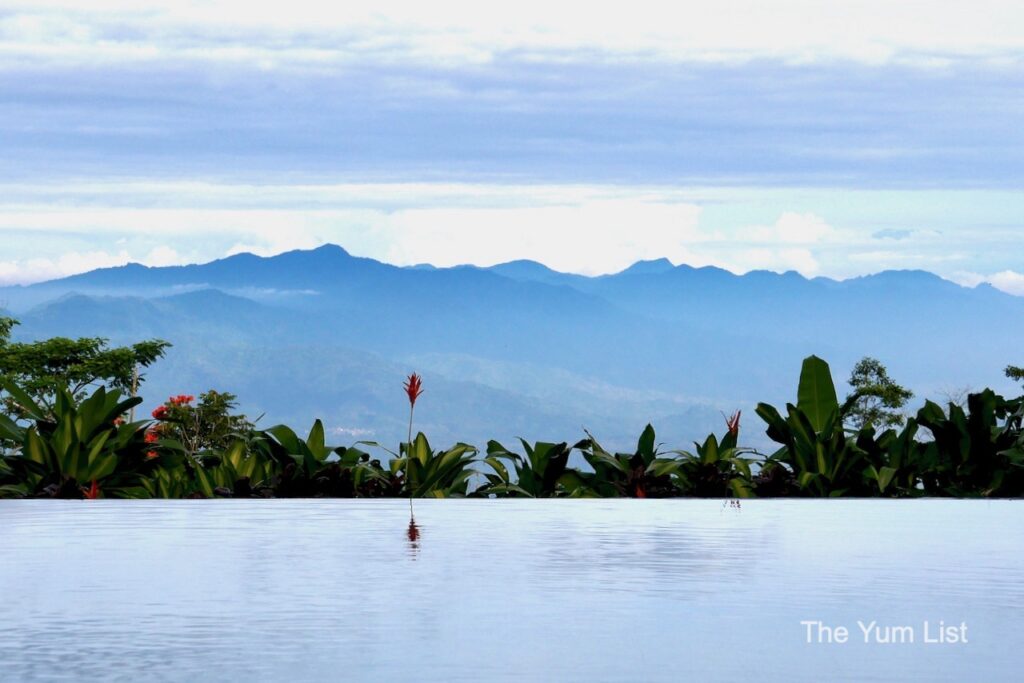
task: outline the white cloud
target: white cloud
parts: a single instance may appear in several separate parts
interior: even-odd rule
[[[183,264],[183,260],[180,254],[173,248],[165,245],[161,245],[151,250],[142,261],[142,263],[149,266],[158,267],[177,265]]]
[[[993,286],[1001,290],[1012,294],[1024,296],[1024,274],[1010,270],[1004,270],[990,276],[989,280]]]
[[[925,67],[942,67],[957,55],[980,56],[991,61],[1013,59],[1024,46],[1024,6],[1004,0],[946,2],[941,5],[873,0],[836,4],[810,0],[720,0],[714,3],[665,3],[659,0],[598,4],[581,0],[480,3],[457,0],[416,3],[409,0],[354,0],[340,4],[315,0],[293,0],[286,6],[242,0],[214,0],[202,3],[149,0],[114,2],[93,0],[86,9],[70,0],[16,1],[0,23],[1,57],[11,60],[29,57],[66,61],[188,59],[248,62],[267,69],[297,63],[312,65],[345,63],[358,59],[475,63],[490,61],[497,52],[514,50],[528,58],[543,58],[544,53],[562,53],[560,59],[584,58],[675,59],[727,61],[767,58],[803,63],[825,59],[846,59],[872,64],[906,59]]]
[[[480,265],[489,265],[517,259],[539,260],[556,269],[587,274],[607,273],[623,269],[638,260],[666,257],[674,261],[690,261],[693,254],[692,245],[704,240],[698,228],[699,206],[682,203],[666,204],[624,199],[606,199],[565,206],[491,209],[481,208],[409,209],[390,214],[371,230],[387,245],[385,260],[399,264],[432,263],[436,265],[453,265],[470,262]]]
[[[983,283],[987,283],[1000,290],[1013,295],[1024,296],[1024,273],[1011,270],[1005,270],[988,275],[968,271],[955,273],[953,280],[964,286],[973,287]]]
[[[262,256],[270,256],[297,249],[310,249],[322,245],[324,241],[316,238],[299,228],[289,228],[282,226],[263,226],[253,230],[255,240],[237,242],[230,247],[224,255],[229,256],[244,253],[250,253]]]
[[[127,251],[112,253],[101,251],[91,251],[89,252],[67,252],[52,258],[32,258],[24,260],[0,262],[0,284],[21,284],[49,280],[101,268],[123,265],[131,261]]]
[[[837,233],[834,228],[825,222],[823,218],[812,213],[784,212],[772,226],[758,226],[744,231],[744,238],[756,242],[795,244],[813,244],[835,238]]]
[[[772,226],[755,226],[731,231],[706,229],[700,225],[701,206],[666,190],[585,187],[415,186],[411,188],[366,186],[335,188],[334,199],[318,210],[288,209],[138,209],[114,207],[63,208],[17,206],[0,211],[0,231],[17,229],[31,234],[23,248],[31,253],[57,249],[70,233],[94,243],[99,237],[122,248],[117,253],[97,252],[68,254],[57,262],[35,259],[5,264],[0,274],[7,283],[36,281],[135,260],[153,266],[203,261],[244,252],[267,256],[294,249],[309,249],[328,242],[338,243],[355,253],[398,265],[429,263],[440,266],[471,264],[486,266],[517,259],[534,259],[558,270],[594,275],[619,271],[639,260],[663,258],[696,266],[715,265],[741,273],[752,269],[795,270],[810,276],[822,270],[813,250],[824,241],[837,239],[835,230],[816,215],[784,212]],[[152,245],[152,235],[173,235],[171,243]],[[177,244],[205,248],[182,254]],[[336,204],[368,204],[361,208],[336,208]],[[332,196],[321,188],[321,198]]]
[[[738,273],[752,270],[795,271],[810,277],[820,274],[822,267],[814,251],[827,244],[834,244],[856,242],[858,238],[854,233],[840,233],[817,214],[786,211],[781,213],[773,224],[748,226],[726,231],[716,231],[714,239],[697,249],[697,261],[702,264],[717,265]]]

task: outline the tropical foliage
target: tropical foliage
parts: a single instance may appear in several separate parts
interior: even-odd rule
[[[18,320],[0,315],[0,379],[16,384],[38,404],[48,409],[52,407],[60,392],[67,392],[77,399],[82,399],[90,387],[104,386],[133,394],[144,379],[139,369],[148,367],[164,356],[171,344],[161,340],[148,340],[124,347],[110,348],[104,338],[86,338],[74,339],[59,337],[27,343],[10,342],[11,331],[18,325]],[[17,412],[16,405],[7,402],[6,410]]]
[[[569,458],[572,451],[583,447],[587,442],[583,441],[570,448],[566,441],[558,444],[540,442],[532,445],[520,438],[524,456],[510,451],[497,441],[490,440],[484,462],[494,471],[485,475],[488,483],[479,490],[481,494],[499,497],[561,497],[580,489],[581,482],[577,471],[568,467]],[[513,471],[516,477],[510,476]]]
[[[421,378],[413,374],[404,386],[411,406],[408,439],[393,452],[369,441],[348,446],[328,445],[325,425],[317,419],[304,437],[282,424],[262,430],[235,410],[235,396],[217,392],[171,397],[147,420],[132,422],[129,417],[143,399],[125,396],[120,388],[100,386],[89,393],[76,386],[54,385],[50,404],[9,379],[0,379],[0,497],[125,498],[304,497],[528,497],[739,498],[759,496],[857,497],[1024,497],[1024,398],[1006,399],[989,390],[968,395],[964,407],[952,402],[944,408],[930,401],[904,421],[850,418],[864,407],[857,391],[840,404],[828,364],[814,355],[804,360],[795,401],[781,410],[762,402],[755,410],[778,448],[767,455],[740,444],[740,413],[726,419],[726,431],[694,442],[692,450],[667,450],[659,443],[653,426],[647,425],[632,452],[610,452],[590,433],[576,444],[520,441],[521,453],[492,440],[482,456],[473,445],[458,443],[446,449],[433,449],[424,433],[412,434],[413,409],[423,390]],[[374,450],[388,455],[383,463]]]

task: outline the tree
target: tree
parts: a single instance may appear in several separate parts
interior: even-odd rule
[[[212,389],[200,395],[198,403],[193,395],[182,395],[171,397],[163,404],[154,410],[152,416],[158,422],[147,432],[147,441],[153,444],[165,438],[178,442],[187,453],[193,457],[203,452],[223,450],[252,431],[255,425],[242,414],[236,414],[237,398],[234,394],[218,392]]]
[[[74,339],[59,337],[29,343],[14,343],[10,341],[10,333],[19,322],[13,318],[0,316],[0,378],[15,383],[42,405],[51,408],[59,388],[66,387],[76,399],[82,399],[88,389],[103,386],[133,395],[144,378],[139,372],[139,368],[147,368],[163,356],[171,344],[161,340],[148,340],[130,346],[109,348],[107,339],[99,338],[84,338]],[[6,403],[15,415],[21,412],[8,397]]]
[[[879,360],[869,357],[864,357],[855,365],[848,382],[853,390],[846,400],[850,406],[845,419],[857,429],[870,425],[878,429],[899,426],[906,422],[902,409],[913,396],[912,392],[894,382],[888,375],[886,368]]]
[[[1005,369],[1005,376],[1013,381],[1024,382],[1024,367],[1021,367],[1012,365],[1008,365]]]

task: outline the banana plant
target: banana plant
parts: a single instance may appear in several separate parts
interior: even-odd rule
[[[655,429],[648,424],[638,441],[636,451],[631,454],[617,453],[613,455],[604,449],[588,431],[588,439],[579,445],[584,457],[593,469],[594,473],[577,473],[566,485],[571,495],[580,496],[651,498],[673,497],[679,494],[671,478],[677,472],[681,464],[679,458],[663,458],[657,449]]]
[[[967,396],[967,412],[961,406],[950,403],[946,412],[929,400],[918,413],[917,422],[931,432],[933,440],[924,447],[925,470],[923,474],[924,487],[929,495],[978,496],[987,497],[1024,495],[1024,451],[1021,447],[1021,426],[1024,398],[1007,400],[988,389]]]
[[[5,478],[14,479],[5,485],[4,492],[9,495],[68,497],[149,497],[143,481],[159,465],[149,456],[144,437],[145,422],[124,423],[122,417],[142,400],[137,398],[123,399],[120,390],[108,391],[102,387],[79,403],[68,389],[58,389],[52,410],[45,409],[13,383],[5,381],[0,384],[30,423],[23,427],[6,416],[0,422],[0,439],[15,444],[15,454],[6,456]]]
[[[417,434],[411,444],[402,444],[400,456],[390,461],[391,474],[396,477],[404,473],[404,495],[421,498],[426,497],[442,498],[467,496],[468,482],[477,473],[472,467],[478,451],[475,447],[460,442],[447,450],[441,451],[432,450],[423,432]]]
[[[567,467],[571,451],[586,445],[585,441],[570,447],[566,441],[558,444],[541,442],[531,445],[525,439],[520,439],[525,455],[510,451],[494,439],[488,443],[487,456],[482,460],[494,470],[494,474],[486,474],[487,483],[477,491],[477,495],[505,497],[554,497],[566,494],[566,482],[571,486],[579,484],[579,473]],[[506,462],[512,467],[516,476],[512,478]]]
[[[874,488],[872,495],[896,497],[917,497],[924,494],[921,478],[924,463],[922,445],[917,439],[919,428],[917,421],[911,417],[899,431],[890,428],[877,435],[875,429],[871,425],[858,431],[856,439],[857,447],[863,452],[868,463],[863,472],[867,485]]]
[[[770,467],[785,466],[792,473],[799,491],[805,495],[823,497],[833,497],[845,495],[869,495],[862,473],[868,463],[864,453],[847,434],[843,426],[844,415],[852,404],[839,405],[828,363],[815,356],[811,356],[804,360],[799,383],[797,405],[787,404],[787,415],[784,419],[777,409],[766,403],[757,404],[756,412],[768,426],[767,435],[782,446],[768,459]]]

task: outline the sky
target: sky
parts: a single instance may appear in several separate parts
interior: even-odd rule
[[[394,264],[490,264],[527,257],[562,270],[591,274],[615,272],[642,258],[724,267],[737,272],[764,269],[843,278],[888,269],[925,269],[966,285],[985,282],[1024,296],[1024,5],[1018,2],[740,1],[666,3],[641,0],[605,7],[589,2],[397,2],[291,2],[0,1],[0,284],[27,283],[133,261],[155,266],[206,261],[246,250],[266,255],[328,243]]]

